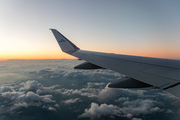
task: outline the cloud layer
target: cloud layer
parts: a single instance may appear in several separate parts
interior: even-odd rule
[[[40,60],[38,61],[17,61],[12,65],[7,64],[6,68],[9,72],[5,71],[0,73],[0,78],[5,81],[3,82],[3,86],[0,87],[0,113],[6,116],[4,111],[10,112],[13,116],[18,114],[27,111],[31,109],[41,111],[47,111],[47,113],[51,113],[51,119],[55,114],[54,118],[67,119],[73,116],[75,116],[70,119],[77,119],[77,115],[81,119],[107,119],[119,119],[123,118],[133,120],[145,120],[147,115],[149,118],[156,119],[155,114],[166,114],[167,119],[170,118],[169,116],[176,114],[178,110],[177,108],[170,106],[170,103],[176,100],[175,98],[167,93],[161,90],[146,88],[148,89],[116,89],[108,88],[108,83],[116,80],[123,76],[119,74],[109,70],[94,70],[90,71],[80,70],[74,70],[73,67],[82,61],[72,60],[55,60],[50,62],[49,60],[45,61]],[[64,115],[64,111],[68,111],[68,116],[62,117]],[[19,79],[22,80],[29,80],[24,82],[20,83]],[[13,79],[13,82],[9,83],[9,79]],[[19,66],[24,62],[23,66]]]

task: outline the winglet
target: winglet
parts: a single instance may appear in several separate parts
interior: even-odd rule
[[[68,39],[55,29],[50,29],[54,35],[57,41],[63,52],[65,52],[69,54],[71,54],[76,51],[80,49],[77,47],[70,41]]]

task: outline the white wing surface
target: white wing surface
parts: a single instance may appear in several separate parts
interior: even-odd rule
[[[75,69],[109,69],[122,74],[128,76],[115,82],[109,85],[109,87],[116,88],[133,88],[148,87],[152,86],[154,87],[163,89],[167,91],[177,97],[180,98],[180,61],[178,60],[167,59],[155,58],[145,57],[135,56],[125,55],[106,53],[96,52],[81,50],[55,29],[50,29],[53,33],[63,52],[65,52],[80,59],[88,61],[84,63],[75,67]],[[176,102],[171,104],[176,105],[180,105],[180,101]]]

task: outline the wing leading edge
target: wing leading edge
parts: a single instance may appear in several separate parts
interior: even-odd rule
[[[178,98],[180,98],[180,92],[178,92],[180,89],[180,61],[178,60],[165,59],[135,56],[116,54],[97,52],[88,51],[84,50],[81,50],[77,47],[70,41],[55,29],[51,29],[55,37],[63,52],[65,52],[80,59],[84,60],[87,62],[79,66],[78,68],[92,69],[98,69],[102,68],[109,69],[127,76],[127,80],[125,77],[121,80],[119,80],[109,85],[109,87],[120,88],[136,88],[154,86],[154,87],[164,89]],[[174,105],[179,105],[180,107],[180,101],[171,104]]]

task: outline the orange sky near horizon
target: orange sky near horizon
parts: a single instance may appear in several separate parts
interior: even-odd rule
[[[41,54],[39,53],[23,54],[17,53],[7,54],[7,55],[5,54],[0,56],[0,61],[2,61],[12,59],[22,59],[29,60],[46,59],[77,59],[77,58],[65,53],[63,53],[60,49],[58,52],[51,54],[53,53],[45,53]],[[180,56],[177,56],[177,54],[172,54],[170,51],[169,53],[165,52],[161,53],[157,51],[158,52],[142,52],[144,51],[138,52],[131,52],[133,51],[126,52],[128,51],[124,52],[118,52],[110,51],[112,52],[107,51],[103,51],[104,52],[117,54],[132,55],[137,56],[152,57],[159,58],[176,59],[180,59]],[[101,51],[97,51],[100,52],[101,52]]]
[[[40,59],[74,59],[75,57],[69,55],[64,53],[61,53],[57,54],[29,54],[25,55],[15,54],[9,54],[5,56],[1,56],[0,58],[0,62],[1,61],[12,59],[24,59],[29,60],[29,59],[33,60]]]

